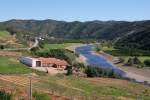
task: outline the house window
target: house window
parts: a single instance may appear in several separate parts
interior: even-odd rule
[[[36,65],[37,67],[41,67],[41,61],[36,61]]]

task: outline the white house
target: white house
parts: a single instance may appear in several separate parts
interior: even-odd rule
[[[25,57],[21,57],[20,60],[20,62],[24,64],[34,68],[37,67],[54,67],[58,69],[65,69],[67,67],[68,63],[64,60],[62,60],[54,58],[41,58],[43,57],[37,58]]]
[[[41,61],[35,58],[25,57],[21,57],[20,60],[20,62],[31,67],[40,67],[41,65]]]

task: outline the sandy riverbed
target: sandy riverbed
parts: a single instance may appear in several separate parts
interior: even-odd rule
[[[126,74],[127,72],[126,77],[128,77],[132,78],[140,82],[142,82],[146,81],[150,83],[150,69],[148,68],[137,68],[134,66],[129,66],[122,64],[124,63],[116,64],[112,63],[114,62],[115,57],[112,56],[103,52],[98,53],[94,52],[92,53],[103,57],[116,66],[120,69],[126,72]]]

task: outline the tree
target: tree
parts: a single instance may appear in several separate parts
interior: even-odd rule
[[[2,49],[4,49],[4,45],[0,45],[0,49],[4,50]]]
[[[127,64],[129,65],[133,65],[134,63],[133,59],[131,58],[129,58]]]
[[[34,53],[39,50],[39,47],[34,47],[29,50]]]
[[[145,65],[150,67],[150,59],[148,59],[144,61],[144,63]]]
[[[67,66],[67,71],[66,75],[72,75],[73,71],[72,73],[72,66]]]
[[[102,48],[100,44],[96,44],[95,47],[95,51],[98,52],[102,50]]]
[[[134,57],[133,60],[134,64],[141,64],[141,61],[137,58],[139,57]]]

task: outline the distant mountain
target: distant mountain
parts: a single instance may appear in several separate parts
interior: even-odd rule
[[[148,43],[144,43],[150,41],[149,35],[150,33],[150,20],[130,22],[124,21],[96,21],[80,22],[76,21],[72,22],[59,21],[53,20],[9,20],[11,21],[1,22],[0,24],[0,28],[5,28],[8,30],[15,31],[13,32],[19,33],[23,33],[25,34],[32,33],[32,35],[36,35],[43,34],[49,36],[57,37],[61,38],[78,39],[88,39],[86,38],[93,39],[98,39],[113,40],[115,41],[117,45],[123,46],[125,45],[131,47],[129,46],[133,45],[138,48],[150,49],[150,44]]]

